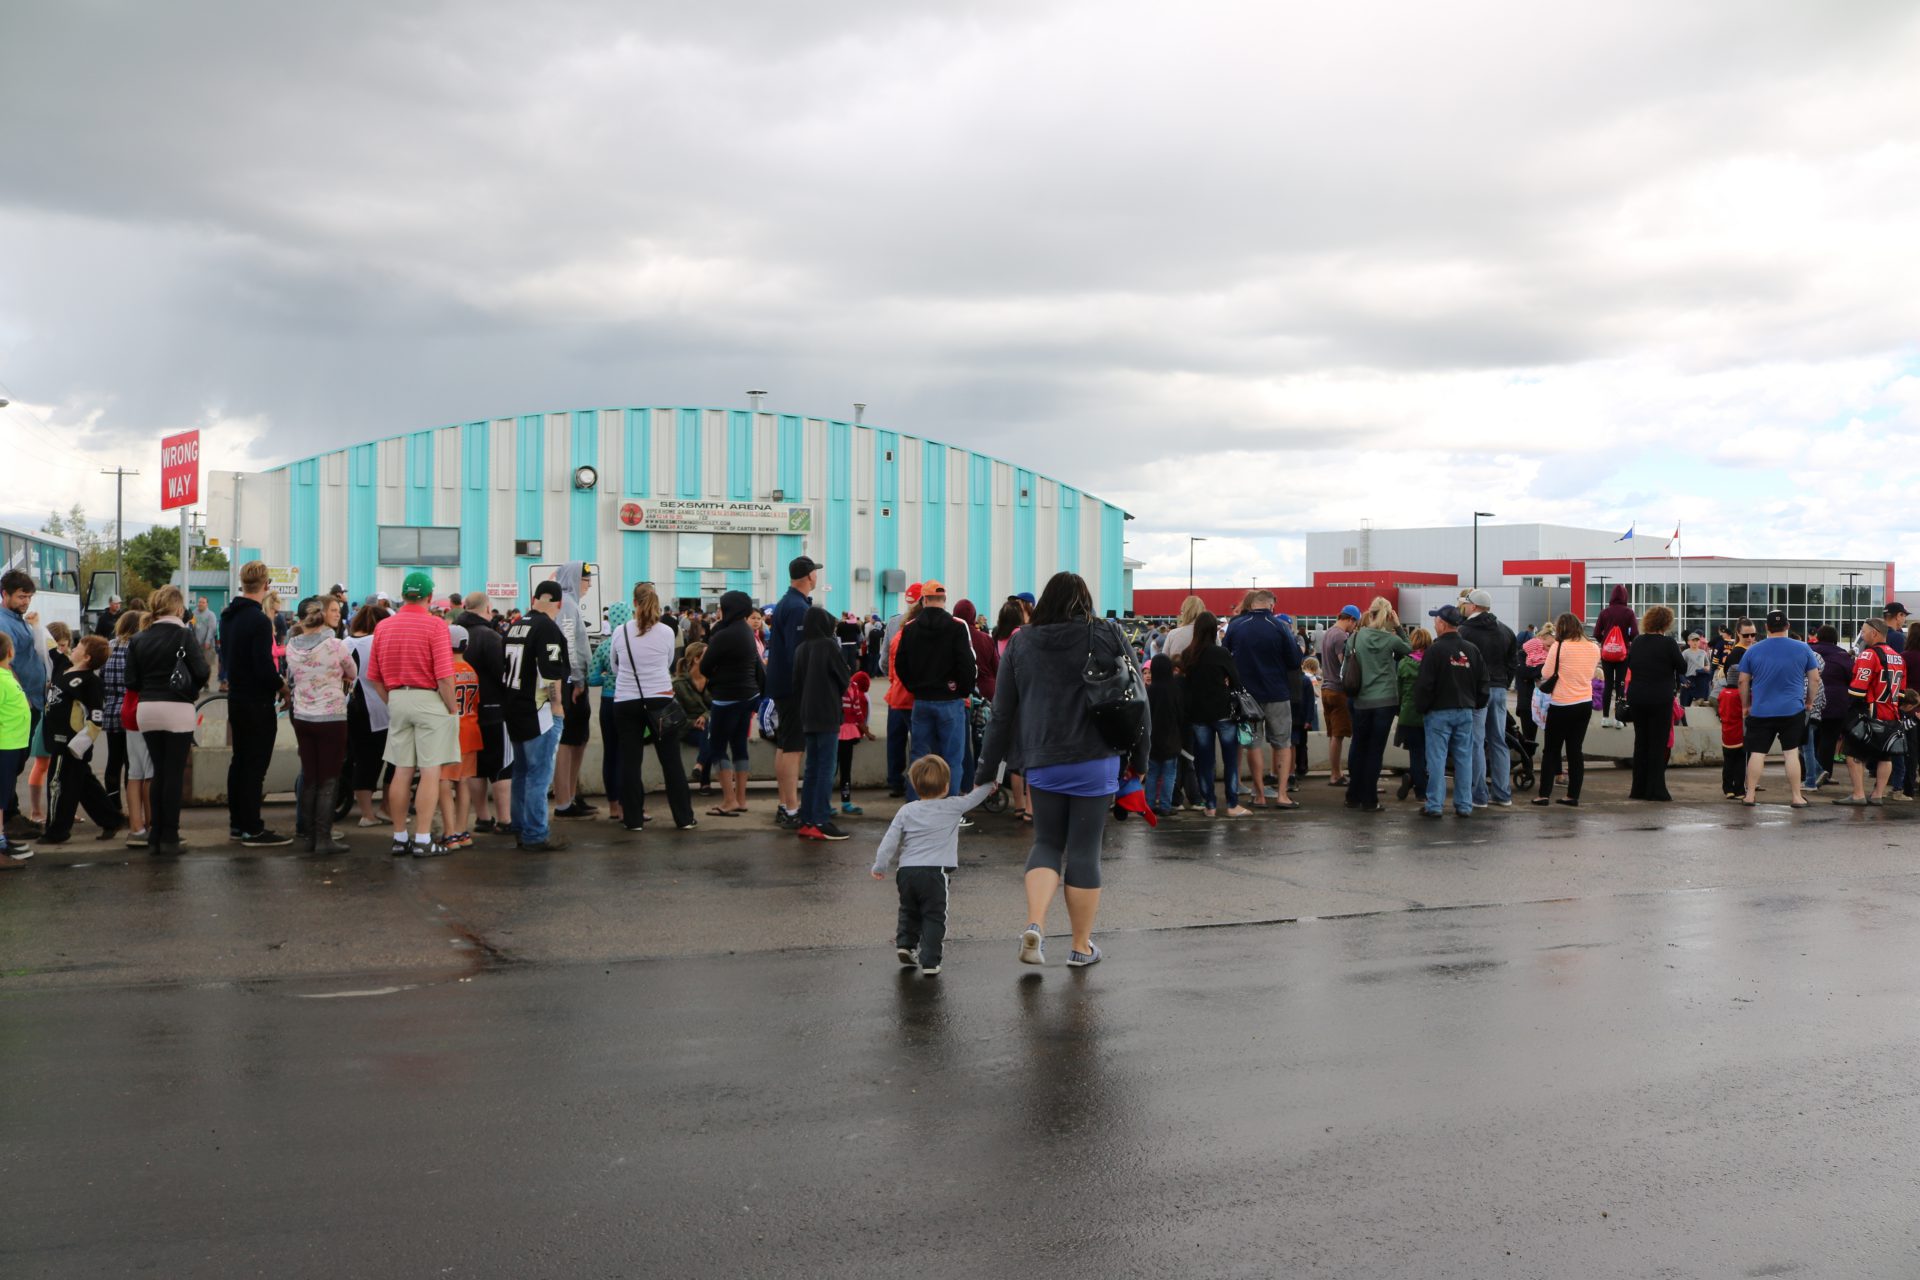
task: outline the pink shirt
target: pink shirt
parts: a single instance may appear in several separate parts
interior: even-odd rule
[[[390,689],[406,688],[435,689],[441,680],[451,680],[454,673],[449,629],[446,622],[432,614],[422,603],[410,602],[375,628],[366,678]]]

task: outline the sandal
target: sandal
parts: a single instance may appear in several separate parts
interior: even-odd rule
[[[735,817],[747,812],[743,809],[739,810],[729,809],[724,807],[716,806],[707,811],[708,816],[719,817]]]
[[[1299,801],[1287,800],[1285,801],[1276,801],[1272,803],[1271,807],[1277,810],[1284,811],[1297,810],[1303,807]]]
[[[1032,825],[1033,821],[1033,815],[1029,812],[1021,812],[1018,816],[1020,820],[1023,824]]]

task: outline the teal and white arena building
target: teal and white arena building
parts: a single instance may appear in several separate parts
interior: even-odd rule
[[[733,408],[637,407],[533,413],[429,428],[331,451],[259,472],[211,472],[206,496],[208,530],[241,561],[262,558],[303,595],[343,581],[352,600],[397,591],[407,571],[430,570],[440,592],[487,590],[501,607],[526,605],[534,573],[570,558],[597,564],[607,601],[624,598],[630,583],[649,579],[670,601],[710,603],[732,588],[769,601],[784,590],[787,562],[804,552],[822,563],[828,610],[890,615],[907,583],[937,577],[953,599],[972,598],[989,618],[1005,596],[1038,588],[1063,568],[1085,576],[1100,611],[1130,612],[1130,568],[1123,551],[1126,511],[1070,485],[969,448],[856,421]]]

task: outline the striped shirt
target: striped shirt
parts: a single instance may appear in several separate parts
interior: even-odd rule
[[[366,678],[392,689],[406,688],[435,689],[441,680],[451,680],[454,674],[450,635],[447,624],[427,610],[423,603],[411,602],[377,626],[373,636]]]

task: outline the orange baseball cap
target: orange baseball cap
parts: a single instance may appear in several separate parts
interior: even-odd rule
[[[933,595],[946,595],[946,589],[943,584],[936,580],[927,580],[921,584],[921,593],[922,597]]]

